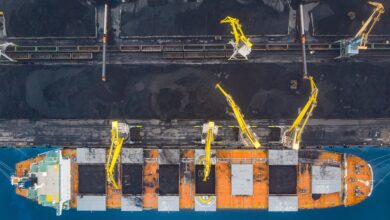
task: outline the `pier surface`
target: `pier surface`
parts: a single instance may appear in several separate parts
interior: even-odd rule
[[[58,146],[70,148],[89,147],[106,148],[110,146],[111,130],[111,121],[107,120],[39,120],[35,121],[27,120],[0,120],[0,147]],[[303,136],[302,145],[306,148],[328,146],[390,146],[390,119],[355,120],[315,119],[310,121]],[[205,148],[201,143],[201,125],[207,121],[201,120],[174,120],[170,121],[150,120],[121,120],[132,126],[141,126],[139,142],[132,145],[128,140],[123,147],[164,148]],[[286,120],[250,120],[249,122],[265,148],[279,147],[280,133],[276,132],[275,125],[285,129],[292,121]],[[235,121],[219,120],[215,124],[220,126],[216,142],[212,147],[216,149],[243,148],[250,148],[243,145],[239,140]]]

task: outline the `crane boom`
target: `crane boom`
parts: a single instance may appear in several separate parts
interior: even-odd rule
[[[236,104],[231,96],[230,96],[217,82],[216,87],[226,98],[233,112],[234,116],[238,123],[240,130],[241,130],[241,134],[243,138],[247,138],[252,146],[257,149],[257,148],[261,147],[260,141],[259,140],[255,133],[251,130],[250,126],[246,123],[244,119],[244,115],[241,113],[240,109]],[[247,141],[243,140],[245,145],[247,145]]]
[[[362,26],[353,38],[347,39],[343,39],[338,41],[336,41],[340,43],[340,54],[338,58],[346,58],[359,54],[359,50],[363,49],[367,49],[368,38],[371,32],[376,24],[380,19],[381,15],[385,12],[384,6],[380,3],[370,1],[367,3],[375,7],[372,13],[368,19],[362,24]]]
[[[381,4],[382,3],[369,1],[368,4],[369,4],[375,7],[371,15],[367,20],[362,26],[360,30],[357,33],[354,38],[357,39],[361,38],[361,43],[360,41],[359,49],[367,49],[367,47],[366,45],[368,41],[368,37],[371,32],[373,28],[379,20],[381,16],[385,11],[384,6]]]
[[[290,127],[284,134],[282,138],[282,142],[284,146],[297,150],[300,148],[300,142],[302,134],[307,123],[312,114],[313,111],[316,106],[317,103],[318,89],[316,85],[312,76],[308,76],[310,77],[304,79],[309,79],[310,83],[311,90],[311,94],[307,102],[301,111],[298,115],[298,116]]]
[[[105,167],[107,176],[107,179],[108,183],[112,184],[115,189],[119,189],[119,187],[115,179],[114,174],[114,169],[120,154],[121,150],[124,140],[124,138],[119,136],[119,126],[120,126],[118,121],[114,121],[112,122],[111,135],[111,143],[107,160]]]
[[[231,17],[232,16],[228,16],[226,17],[220,21],[220,25],[221,24],[229,23],[232,29],[232,33],[234,37],[234,41],[230,41],[229,43],[233,46],[234,51],[232,55],[229,59],[237,59],[236,55],[238,54],[242,55],[246,60],[248,58],[246,57],[250,54],[251,50],[253,44],[251,43],[249,38],[245,35],[242,29],[242,27],[239,21],[239,19]]]
[[[214,140],[214,131],[215,123],[211,121],[209,121],[207,125],[207,133],[205,143],[205,156],[204,173],[203,171],[204,175],[203,181],[207,181],[208,176],[210,175],[210,171],[212,163],[211,158],[211,145]]]

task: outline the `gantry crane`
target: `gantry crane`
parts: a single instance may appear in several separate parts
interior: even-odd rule
[[[243,32],[241,24],[239,23],[239,19],[228,16],[227,17],[221,20],[220,22],[221,24],[228,23],[231,25],[232,29],[232,33],[235,39],[228,42],[233,46],[233,53],[228,60],[237,59],[237,54],[240,54],[243,58],[247,60],[247,56],[251,53],[252,43],[251,43],[249,38],[247,38]]]
[[[202,180],[206,182],[209,176],[212,164],[211,153],[211,144],[213,143],[218,131],[218,128],[213,121],[210,121],[202,126],[202,144],[205,144],[205,148],[204,167],[203,173],[204,175]]]
[[[316,106],[317,103],[318,89],[316,85],[312,76],[311,76],[304,78],[310,80],[311,94],[307,102],[293,123],[289,128],[289,129],[284,132],[282,138],[282,142],[283,146],[294,149],[295,150],[299,150],[300,146],[300,142],[302,134],[307,123],[312,114],[313,111]]]
[[[360,29],[353,38],[349,39],[345,39],[338,41],[336,41],[340,43],[340,56],[336,58],[346,58],[359,54],[359,49],[363,50],[367,49],[368,38],[372,30],[376,24],[380,19],[381,15],[385,12],[384,6],[380,3],[370,1],[367,3],[375,7],[370,17],[365,21]]]
[[[127,135],[129,130],[128,125],[123,123],[119,123],[118,121],[113,121],[112,123],[111,134],[111,143],[107,160],[105,167],[107,176],[107,180],[110,185],[111,183],[113,187],[118,191],[119,187],[116,180],[114,176],[115,170],[116,165],[121,152],[122,146],[125,140],[125,136]]]
[[[257,149],[257,148],[261,147],[261,145],[259,140],[255,133],[251,130],[251,127],[246,123],[244,119],[244,115],[241,113],[240,109],[236,104],[231,96],[230,96],[217,82],[216,87],[226,98],[233,112],[234,116],[238,123],[241,133],[242,140],[245,145],[249,145],[248,140],[252,146]]]

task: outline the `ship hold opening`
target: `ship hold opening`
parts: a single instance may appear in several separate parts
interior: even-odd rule
[[[179,193],[179,165],[173,164],[165,165],[165,164],[159,166],[159,195],[178,195]]]
[[[196,195],[215,195],[215,165],[212,165],[210,171],[209,177],[208,177],[207,181],[203,181],[204,176],[203,172],[204,168],[204,165],[196,165],[195,167],[195,171],[196,175],[195,178],[196,184],[195,189]]]
[[[87,164],[89,165],[82,164],[84,165],[79,164],[78,166],[79,180],[79,194],[84,194],[101,195],[106,194],[106,174],[104,164],[93,164],[95,165]]]
[[[269,168],[269,194],[280,195],[293,195],[297,193],[297,166],[295,165],[270,165]]]
[[[127,195],[142,195],[143,191],[142,189],[143,187],[143,165],[141,164],[123,164],[122,167],[122,194]]]

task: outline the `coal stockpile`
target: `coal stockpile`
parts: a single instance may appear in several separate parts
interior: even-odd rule
[[[197,195],[215,195],[215,165],[212,165],[210,169],[210,173],[208,177],[207,181],[203,181],[204,175],[204,171],[203,173],[204,167],[204,165],[196,165],[195,168],[195,174],[196,172],[195,181],[196,181],[195,185],[196,189],[195,190]]]
[[[122,167],[122,193],[125,195],[140,195],[142,194],[143,172],[143,165],[139,164],[123,164]]]
[[[4,1],[4,14],[6,18],[7,37],[91,37],[95,36],[96,29],[95,20],[95,6],[88,0],[17,0],[13,1]]]
[[[273,166],[269,166],[269,194],[282,195],[287,194],[291,195],[292,194],[296,194],[297,192],[297,166],[291,165],[271,165]]]
[[[104,166],[104,164],[100,165],[78,165],[78,171],[79,183],[78,190],[79,194],[86,194],[101,195],[105,194],[106,186],[105,174],[106,174]]]
[[[154,118],[166,120],[178,118],[185,119],[233,119],[227,112],[229,108],[225,98],[214,87],[216,82],[221,82],[223,86],[233,97],[241,108],[246,118],[265,119],[295,118],[299,108],[305,104],[309,95],[308,81],[301,81],[301,64],[231,64],[227,65],[166,65],[162,66],[152,65],[108,65],[109,79],[105,84],[100,79],[100,66],[91,65],[79,66],[62,65],[50,66],[27,65],[19,66],[0,66],[0,117],[4,119],[19,118],[39,119],[48,118],[71,119],[95,119],[130,118],[145,119]],[[333,63],[331,64],[314,64],[309,67],[313,74],[319,90],[318,104],[313,114],[313,118],[367,118],[390,117],[390,63]],[[296,90],[290,88],[291,80],[298,80],[298,86]]]
[[[159,195],[178,195],[179,193],[179,165],[160,165],[159,168]]]
[[[256,0],[224,0],[182,1],[151,0],[144,4],[140,4],[134,3],[134,7],[123,7],[121,15],[121,36],[145,36],[168,35],[229,35],[231,30],[229,24],[221,25],[219,21],[229,15],[240,19],[245,33],[253,35],[285,35],[288,31],[288,7],[287,3],[273,6],[273,3],[263,3],[270,1]]]
[[[350,0],[346,1],[334,0],[322,0],[320,4],[312,10],[314,22],[314,33],[317,35],[355,35],[362,26],[362,22],[367,20],[372,13],[375,7],[367,4],[368,0]],[[390,35],[390,13],[385,12],[377,23],[372,32],[372,35]],[[381,2],[386,10],[390,9],[390,1],[377,1]]]

